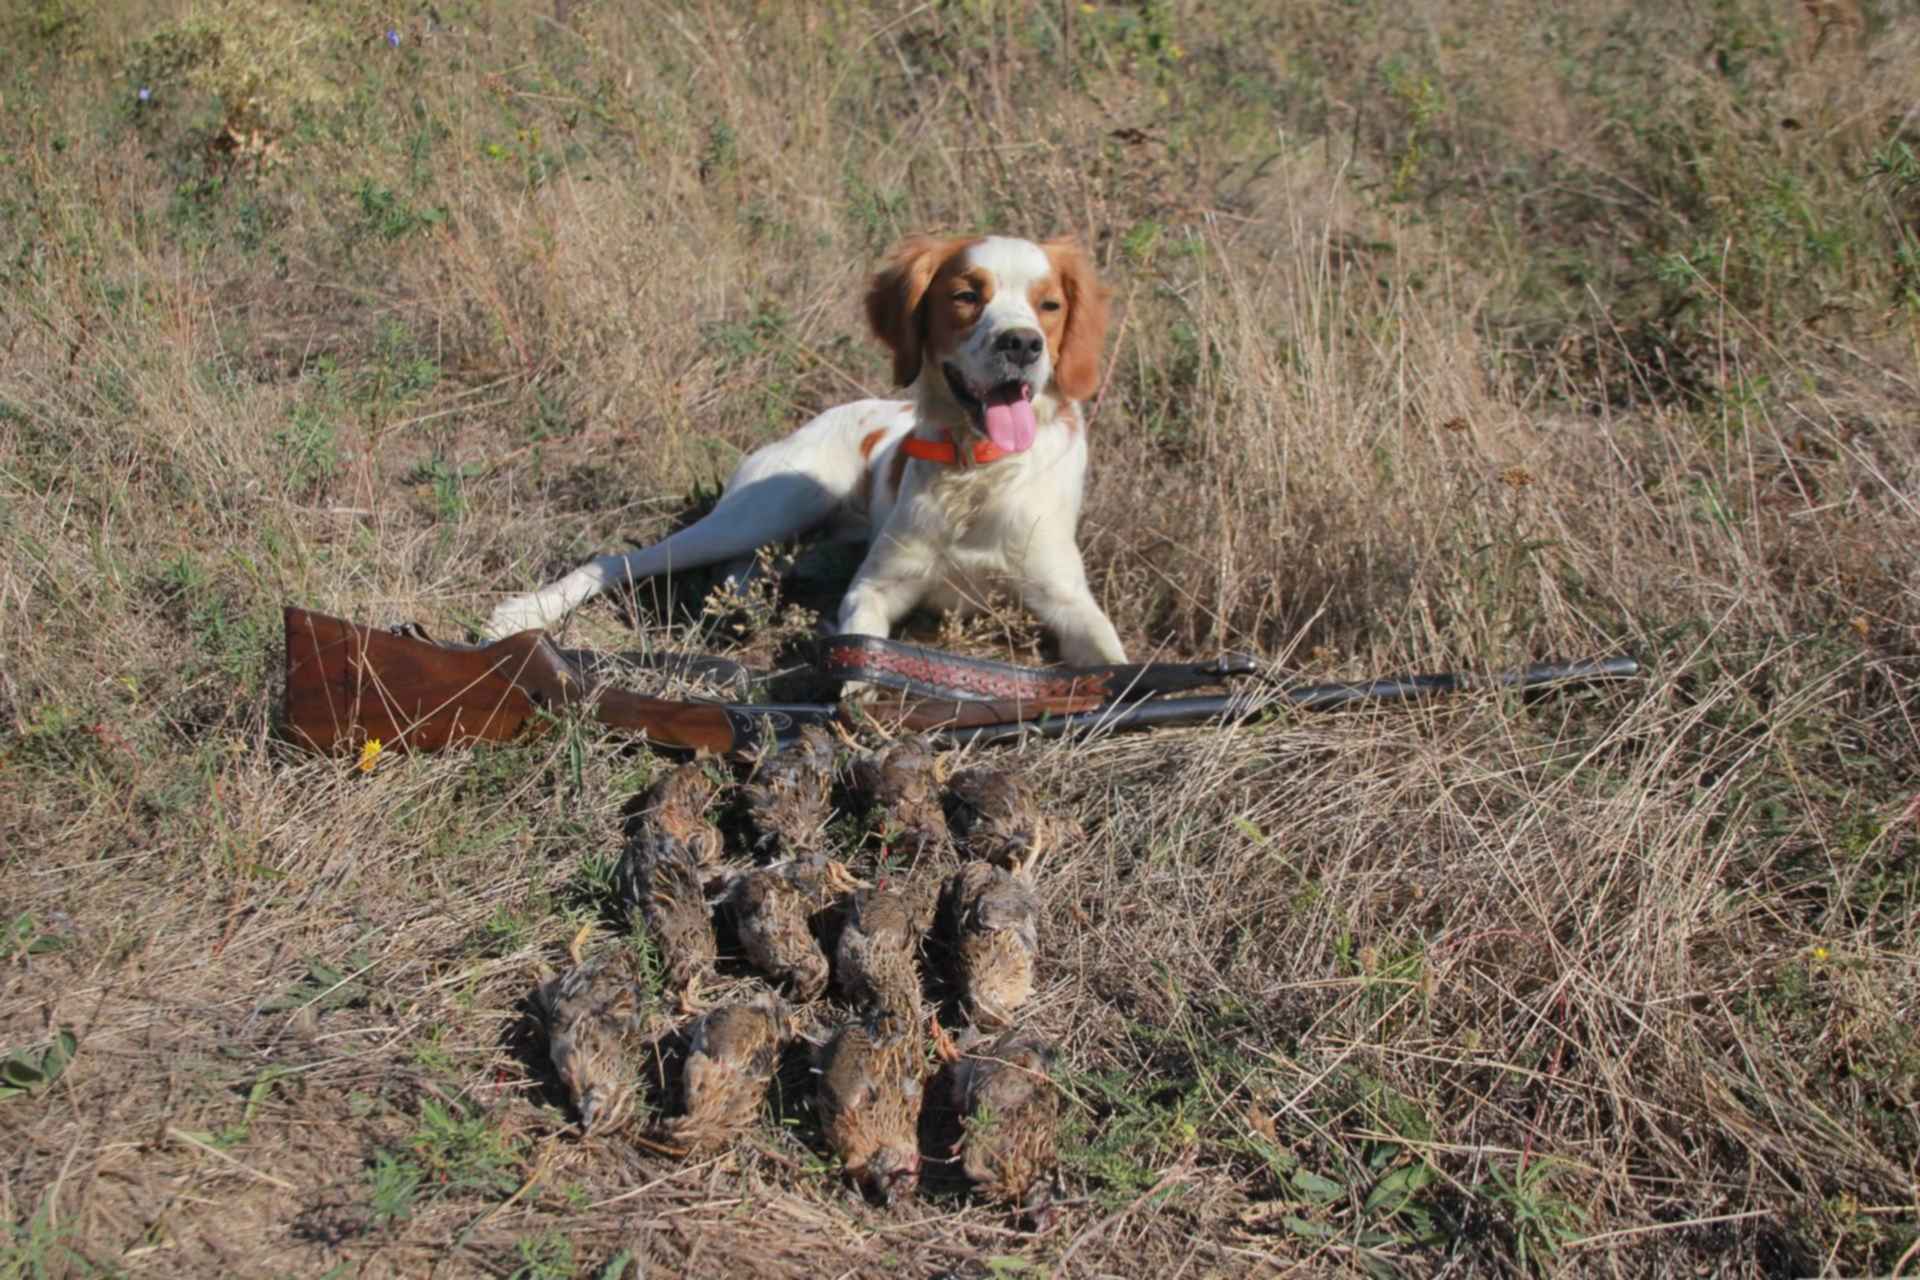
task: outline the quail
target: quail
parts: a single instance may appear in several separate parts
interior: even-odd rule
[[[864,1020],[844,1025],[817,1054],[818,1106],[826,1140],[864,1194],[885,1205],[914,1192],[919,1175],[918,1127],[923,1095],[921,1054],[917,1025],[883,1013],[871,1013]]]
[[[920,1017],[920,979],[914,958],[923,926],[916,920],[916,904],[909,896],[884,886],[854,894],[848,917],[839,938],[835,958],[835,982],[841,992],[856,1009],[879,1009],[909,1023]]]
[[[796,740],[765,758],[742,789],[748,818],[753,829],[756,853],[785,859],[815,852],[822,847],[831,813],[830,798],[835,752],[834,740],[822,727],[809,725]]]
[[[649,791],[642,820],[651,824],[685,846],[693,856],[696,865],[702,868],[713,867],[720,860],[723,850],[722,834],[707,815],[716,794],[716,786],[703,767],[695,763],[686,763],[674,769]]]
[[[852,782],[866,803],[868,828],[892,850],[913,858],[946,845],[950,836],[941,803],[938,759],[925,737],[915,736],[903,739],[881,753],[862,756],[851,769]]]
[[[589,962],[581,959],[580,948],[592,928],[583,928],[569,949],[575,967],[540,984],[532,1001],[546,1032],[550,1059],[573,1104],[583,1135],[617,1128],[626,1119],[639,1089],[639,1047],[646,1031],[647,994],[631,951],[619,947]]]
[[[962,1048],[937,1031],[940,1056],[947,1060],[937,1084],[939,1102],[959,1118],[961,1129],[955,1149],[963,1173],[981,1194],[1012,1207],[1034,1228],[1043,1228],[1050,1218],[1057,1165],[1058,1095],[1050,1077],[1056,1058],[1055,1050],[1039,1037],[1011,1028],[992,1040],[973,1032]]]
[[[1026,1001],[1034,991],[1038,906],[1026,867],[1014,872],[980,860],[966,863],[946,881],[940,906],[941,932],[968,1015],[977,1025],[996,1028],[1007,1025],[1013,1010]]]
[[[846,871],[838,863],[823,859],[794,860],[742,873],[734,879],[725,899],[750,964],[771,979],[787,983],[797,1000],[813,1000],[825,990],[829,974],[828,959],[814,938],[809,918],[831,902],[836,892],[850,883]]]
[[[781,1049],[793,1036],[792,1017],[784,1002],[774,993],[764,992],[750,1002],[728,1005],[707,1012],[690,1027],[683,1085],[684,1112],[663,1125],[658,1135],[670,1148],[682,1153],[722,1144],[751,1124],[778,1066]]]
[[[1011,869],[1027,865],[1044,852],[1046,844],[1058,831],[1055,821],[1041,811],[1036,795],[1016,774],[1000,769],[974,768],[956,773],[948,783],[947,814],[954,836],[967,856]]]
[[[685,1013],[698,1010],[700,981],[711,971],[716,955],[711,916],[697,862],[687,846],[661,829],[648,825],[629,842],[616,873],[616,885],[620,898],[630,913],[638,911],[660,956],[665,980]]]

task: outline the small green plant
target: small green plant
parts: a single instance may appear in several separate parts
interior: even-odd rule
[[[0,929],[0,961],[13,961],[64,950],[73,941],[67,935],[41,932],[32,912],[22,912]]]
[[[451,1079],[457,1074],[455,1057],[448,1044],[447,1029],[441,1025],[429,1025],[409,1049],[408,1056],[413,1063],[429,1074]]]
[[[1100,1203],[1120,1206],[1155,1185],[1164,1166],[1199,1138],[1196,1117],[1205,1111],[1196,1082],[1144,1084],[1135,1074],[1121,1071],[1099,1071],[1067,1077],[1063,1083],[1067,1091],[1087,1104],[1068,1109],[1062,1126],[1061,1165],[1098,1184]]]
[[[44,1199],[29,1221],[0,1224],[0,1276],[36,1280],[45,1277],[92,1273],[92,1263],[68,1242],[74,1238],[72,1229],[55,1220],[53,1202]]]
[[[704,148],[698,166],[699,175],[704,181],[729,174],[737,168],[739,153],[737,133],[727,121],[717,118],[709,124]]]
[[[259,1005],[262,1012],[278,1012],[310,1007],[317,1013],[361,1006],[368,1002],[370,990],[360,978],[366,967],[364,953],[356,951],[347,957],[348,969],[343,969],[317,959],[309,961],[306,975],[293,987]]]
[[[611,1258],[596,1274],[596,1280],[622,1280],[628,1268],[635,1260],[631,1250],[622,1249]]]
[[[409,1149],[431,1183],[446,1192],[467,1191],[505,1194],[519,1186],[520,1144],[499,1131],[486,1116],[460,1103],[429,1098],[423,1104],[419,1127],[409,1141]]]
[[[567,877],[557,896],[566,909],[609,919],[620,894],[619,882],[622,854],[619,850],[587,851]]]
[[[373,1164],[365,1173],[368,1186],[370,1216],[376,1224],[403,1221],[410,1217],[424,1177],[419,1166],[393,1152],[383,1150],[375,1154]]]
[[[531,921],[504,904],[498,904],[481,927],[484,954],[495,956],[509,955],[523,947],[529,935]]]
[[[78,1040],[70,1030],[61,1027],[55,1034],[51,1042],[43,1048],[18,1050],[0,1059],[0,1101],[38,1091],[55,1082],[70,1065],[77,1050]]]
[[[441,521],[452,522],[460,520],[467,512],[466,482],[483,474],[486,467],[478,463],[454,465],[438,454],[406,474],[406,482],[423,488],[431,494],[435,514]]]
[[[381,325],[376,334],[374,383],[370,390],[373,401],[396,403],[417,399],[433,389],[441,379],[441,366],[422,346],[408,327],[398,319],[391,319]]]
[[[172,616],[183,621],[193,639],[198,662],[250,687],[264,675],[266,640],[259,618],[237,606],[230,592],[217,583],[207,565],[191,553],[183,550],[165,562],[160,571],[163,600]]]
[[[1517,1170],[1511,1177],[1490,1165],[1487,1180],[1475,1190],[1500,1210],[1512,1234],[1515,1255],[1522,1268],[1538,1268],[1556,1256],[1564,1244],[1577,1238],[1590,1213],[1584,1206],[1553,1193],[1550,1184],[1564,1167],[1550,1158],[1539,1158]]]
[[[277,1085],[291,1073],[284,1068],[269,1068],[250,1086],[240,1120],[215,1130],[184,1130],[188,1137],[218,1151],[230,1150],[245,1143],[251,1135],[251,1126]]]
[[[389,241],[397,241],[443,223],[448,215],[443,207],[416,208],[402,195],[367,178],[362,180],[352,193],[359,208],[361,233]]]
[[[1443,103],[1440,92],[1429,75],[1412,71],[1402,61],[1390,61],[1384,72],[1389,94],[1398,102],[1407,119],[1405,140],[1388,185],[1388,199],[1397,203],[1409,198],[1426,162],[1432,122],[1442,113]]]
[[[321,406],[302,404],[294,407],[285,426],[275,433],[273,439],[283,458],[288,491],[294,495],[307,496],[324,487],[335,476],[339,458],[332,416]]]
[[[568,1280],[575,1275],[575,1261],[572,1243],[563,1235],[549,1231],[516,1241],[515,1250],[521,1265],[511,1273],[511,1280]]]

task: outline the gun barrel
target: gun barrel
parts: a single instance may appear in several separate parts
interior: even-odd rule
[[[1483,677],[1467,673],[1445,673],[1392,677],[1360,682],[1337,682],[1297,687],[1284,691],[1281,696],[1291,705],[1314,710],[1331,709],[1361,701],[1398,701],[1477,688],[1537,687],[1569,682],[1630,677],[1639,674],[1639,664],[1631,658],[1617,657],[1556,664],[1536,664],[1520,670],[1498,673]]]
[[[1617,657],[1556,664],[1537,664],[1520,670],[1481,676],[1464,673],[1440,673],[1354,682],[1337,682],[1293,687],[1264,695],[1257,691],[1189,698],[1155,698],[1016,723],[944,729],[936,735],[945,745],[984,745],[1026,738],[1054,738],[1164,726],[1186,726],[1213,722],[1230,723],[1245,719],[1276,701],[1307,710],[1330,710],[1356,703],[1401,701],[1479,688],[1531,688],[1635,676],[1641,668],[1632,658]]]

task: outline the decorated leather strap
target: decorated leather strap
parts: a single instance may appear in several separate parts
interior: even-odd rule
[[[1165,663],[1036,668],[951,653],[926,646],[862,635],[842,635],[818,641],[816,666],[824,676],[902,691],[914,697],[985,701],[1040,697],[1098,696],[1107,700],[1128,700],[1156,694],[1212,687],[1259,674],[1255,661],[1246,655],[1229,654],[1207,663]]]

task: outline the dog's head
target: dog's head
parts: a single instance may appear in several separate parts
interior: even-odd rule
[[[1108,319],[1108,292],[1097,280],[1085,252],[1068,239],[1041,243],[1004,237],[950,238],[915,236],[899,245],[873,279],[865,301],[872,330],[892,350],[896,380],[903,385],[918,384],[921,403],[952,425],[987,438],[1006,452],[1018,454],[1032,445],[1039,421],[1049,421],[1062,402],[1083,400],[1094,393]]]

